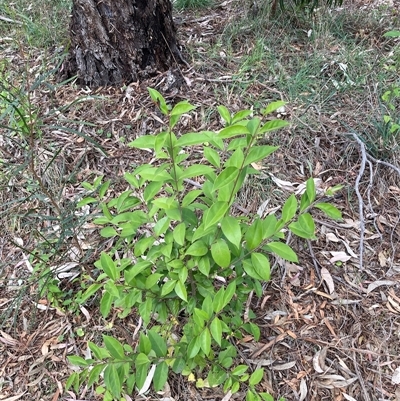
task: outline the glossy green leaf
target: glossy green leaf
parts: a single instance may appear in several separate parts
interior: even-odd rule
[[[184,100],[176,104],[173,108],[170,113],[171,116],[177,115],[179,116],[183,114],[187,113],[195,109],[195,106],[191,105],[188,101]]]
[[[200,335],[200,346],[203,351],[207,357],[210,353],[211,349],[211,335],[209,330],[207,326],[202,332]]]
[[[117,359],[123,359],[125,355],[124,352],[123,347],[119,341],[113,337],[105,335],[103,335],[103,338],[104,344],[106,348],[113,357]]]
[[[217,109],[220,115],[225,122],[229,125],[231,124],[231,116],[229,111],[225,106],[221,105],[217,107]]]
[[[175,287],[175,291],[178,297],[182,299],[183,301],[187,302],[187,293],[185,285],[180,281],[178,280],[176,283]]]
[[[249,384],[253,386],[258,384],[260,383],[262,379],[264,374],[264,369],[262,368],[258,368],[260,369],[256,369],[251,375],[249,379]]]
[[[198,196],[202,194],[203,191],[201,190],[190,190],[185,196],[182,201],[182,207],[184,208],[190,205]]]
[[[231,254],[228,246],[224,240],[223,239],[219,239],[214,243],[212,244],[211,249],[211,254],[216,264],[223,268],[229,267],[231,259]]]
[[[100,258],[100,263],[103,270],[109,278],[110,278],[115,281],[119,278],[119,275],[116,267],[114,262],[111,258],[106,252],[102,252]]]
[[[224,287],[221,287],[215,295],[213,299],[213,310],[215,313],[219,313],[222,309],[224,305],[224,299],[225,291]]]
[[[309,178],[306,183],[306,193],[310,203],[313,203],[315,199],[316,193],[315,187],[315,183],[313,178]]]
[[[178,245],[183,246],[183,245],[185,242],[185,240],[186,226],[184,222],[182,222],[175,227],[173,231],[173,236],[174,240]]]
[[[69,356],[67,356],[68,359],[71,364],[78,366],[85,367],[91,364],[90,363],[90,362],[79,356],[73,355]]]
[[[155,136],[145,135],[139,137],[133,141],[129,143],[129,147],[134,147],[140,149],[154,149],[155,145]]]
[[[203,176],[210,173],[211,172],[213,172],[213,168],[209,166],[205,165],[199,165],[193,165],[183,170],[179,177],[179,179],[183,179],[192,178],[198,176]]]
[[[210,326],[210,331],[213,338],[219,346],[221,346],[222,336],[222,326],[221,322],[218,317],[215,317],[211,323]]]
[[[281,107],[282,107],[288,103],[284,101],[274,101],[276,102],[272,102],[263,110],[263,114],[266,115],[271,113],[275,111]]]
[[[187,249],[186,254],[186,255],[197,256],[201,256],[205,255],[208,251],[208,247],[200,240],[195,242]]]
[[[156,181],[148,184],[145,189],[143,195],[144,200],[147,202],[151,201],[156,196],[154,195],[158,194],[164,184],[162,181]]]
[[[274,214],[270,214],[262,220],[263,240],[267,239],[271,237],[275,234],[276,230],[277,220]]]
[[[89,341],[88,340],[88,345],[94,356],[99,360],[103,360],[110,357],[110,353],[104,348],[100,347],[93,343]]]
[[[225,290],[223,302],[223,308],[228,305],[231,300],[236,292],[236,282],[234,281],[232,281],[226,288]]]
[[[238,249],[240,249],[241,245],[242,236],[241,229],[240,225],[237,219],[231,216],[225,216],[221,221],[221,228],[224,235],[230,243],[232,243]]]
[[[210,263],[210,260],[206,255],[198,260],[198,267],[200,272],[204,275],[208,277],[210,272],[211,267]]]
[[[175,287],[177,280],[169,280],[163,284],[161,292],[161,296],[163,297],[167,295],[173,291]]]
[[[87,385],[89,388],[95,383],[97,383],[100,377],[100,375],[103,371],[106,365],[107,364],[98,364],[94,366],[93,367],[89,374],[88,379]]]
[[[220,168],[220,157],[218,152],[214,149],[210,147],[204,147],[204,156],[209,163],[218,168]]]
[[[150,353],[152,348],[150,340],[143,332],[140,333],[139,346],[139,352],[144,354],[147,355]]]
[[[120,297],[120,293],[119,290],[113,281],[114,280],[109,280],[105,283],[104,287],[105,291],[112,295],[114,298],[118,298]]]
[[[122,384],[121,379],[118,373],[117,369],[114,364],[110,364],[108,365],[107,365],[104,371],[104,382],[107,389],[111,393],[113,397],[119,399],[121,395],[122,388]]]
[[[167,354],[167,346],[163,337],[153,329],[152,329],[148,331],[148,336],[150,340],[152,347],[152,349],[155,353],[157,357],[165,357]]]
[[[263,160],[265,158],[279,148],[280,147],[274,146],[270,146],[265,145],[261,146],[255,146],[251,148],[245,160],[244,165],[245,166],[251,164],[251,163]]]
[[[218,138],[222,139],[226,139],[234,137],[240,135],[247,134],[249,133],[248,129],[245,126],[238,124],[234,125],[232,125],[221,130],[218,134]]]
[[[204,221],[205,229],[211,227],[222,219],[228,210],[229,206],[227,202],[217,201],[211,207],[207,212],[204,218]]]
[[[161,94],[161,93],[154,89],[147,87],[148,91],[153,102],[157,104],[161,111],[164,115],[167,115],[169,111],[169,109],[164,98]]]
[[[170,223],[170,219],[168,216],[164,216],[164,217],[159,220],[158,220],[153,229],[155,234],[158,236],[159,236],[165,233],[168,228]]]
[[[208,141],[208,136],[206,133],[202,132],[198,132],[194,133],[189,133],[185,134],[178,138],[178,139],[175,145],[179,147],[187,146],[191,146],[201,144]]]
[[[212,191],[215,191],[214,192],[227,185],[233,181],[237,178],[240,171],[238,168],[234,167],[226,167],[218,176],[214,182],[213,188]]]
[[[252,114],[254,112],[251,110],[241,110],[234,114],[233,118],[232,119],[232,124],[238,123],[239,122],[243,120]]]
[[[106,238],[110,238],[115,237],[119,235],[117,231],[112,227],[106,227],[102,229],[101,229],[100,233],[101,237]]]
[[[260,134],[283,128],[289,125],[289,123],[288,122],[283,120],[276,119],[274,120],[269,121],[262,126],[259,131]]]
[[[280,242],[269,242],[265,247],[265,249],[271,252],[288,261],[298,263],[298,258],[295,252],[289,246],[284,243]]]
[[[338,209],[334,206],[328,203],[322,203],[322,202],[314,205],[314,206],[322,211],[329,217],[333,219],[338,220],[342,219],[342,215],[339,209]]]
[[[89,286],[83,294],[81,298],[80,299],[80,303],[82,303],[84,302],[95,294],[103,285],[104,284],[98,284],[94,283]]]
[[[168,378],[168,372],[169,368],[166,362],[164,361],[163,361],[157,365],[154,375],[153,380],[154,389],[155,391],[159,391],[163,390]]]
[[[289,225],[289,229],[296,235],[302,238],[311,239],[315,239],[315,225],[314,221],[312,217],[309,213],[305,213],[305,214],[300,215],[297,222],[294,222]]]
[[[113,297],[110,293],[106,292],[105,292],[102,297],[101,301],[100,302],[100,311],[103,317],[104,318],[105,318],[109,315],[111,308],[112,302],[114,298]]]
[[[198,337],[193,337],[188,346],[188,350],[187,351],[188,355],[188,359],[191,359],[198,355],[198,354],[200,350],[200,338]]]
[[[270,264],[268,258],[264,255],[260,253],[255,252],[251,254],[251,261],[253,265],[255,272],[260,276],[262,280],[267,281],[270,279]]]
[[[282,219],[285,223],[289,221],[295,216],[297,208],[297,200],[294,194],[292,194],[286,201],[282,209]]]
[[[246,365],[239,365],[235,367],[232,372],[232,375],[239,376],[243,375],[247,371],[249,367]]]
[[[252,250],[259,246],[263,238],[263,225],[261,220],[257,218],[248,229],[245,235],[246,245],[247,249]]]

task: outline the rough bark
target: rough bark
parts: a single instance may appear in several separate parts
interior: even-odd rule
[[[77,74],[79,83],[93,87],[108,85],[120,85],[153,75],[158,71],[166,71],[180,55],[177,45],[176,32],[172,17],[172,6],[170,0],[73,0],[73,6],[70,30],[70,52],[65,68],[66,75],[70,77]]]

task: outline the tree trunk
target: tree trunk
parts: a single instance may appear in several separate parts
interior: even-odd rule
[[[70,28],[71,43],[69,57],[65,65],[66,75],[70,77],[77,74],[79,83],[93,87],[126,84],[155,74],[159,71],[166,71],[176,60],[180,60],[180,54],[177,46],[176,31],[172,17],[172,6],[170,0],[73,0],[72,18]]]

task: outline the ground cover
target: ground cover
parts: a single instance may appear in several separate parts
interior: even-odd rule
[[[398,131],[390,132],[393,122],[399,121],[398,100],[394,95],[385,104],[381,95],[399,85],[399,42],[382,36],[385,32],[399,27],[399,5],[351,3],[330,12],[321,10],[313,21],[294,16],[271,19],[262,4],[224,2],[206,10],[175,11],[181,41],[187,66],[123,88],[104,88],[96,91],[76,87],[72,81],[60,86],[51,72],[60,68],[65,40],[68,3],[59,1],[57,7],[32,7],[0,4],[1,13],[14,22],[1,21],[1,92],[15,107],[6,109],[10,102],[1,102],[0,173],[1,220],[0,259],[1,274],[0,399],[17,400],[97,399],[91,388],[64,392],[65,382],[73,370],[65,355],[85,353],[87,340],[97,341],[103,333],[112,333],[129,344],[138,325],[134,315],[121,325],[116,314],[112,323],[104,323],[94,300],[83,307],[72,302],[73,296],[89,284],[94,261],[113,244],[98,235],[98,228],[89,221],[91,209],[75,207],[77,202],[86,192],[80,183],[93,181],[99,174],[111,179],[114,194],[126,190],[120,176],[133,167],[152,160],[153,154],[125,146],[139,135],[160,130],[164,120],[150,100],[146,87],[153,87],[164,93],[170,103],[185,99],[198,106],[192,116],[185,119],[181,131],[222,128],[215,106],[225,104],[232,112],[251,107],[258,109],[277,99],[288,103],[278,114],[291,123],[289,127],[260,140],[264,143],[281,147],[260,166],[261,175],[245,183],[237,200],[244,214],[276,210],[312,175],[322,188],[343,183],[344,188],[332,202],[343,212],[344,220],[336,223],[316,214],[318,240],[309,243],[293,239],[291,245],[299,255],[300,263],[296,265],[277,261],[261,298],[251,297],[248,302],[262,331],[259,342],[250,337],[236,344],[242,362],[253,369],[261,365],[267,371],[259,389],[289,400],[400,400],[399,381],[400,292],[399,223],[400,180]],[[185,378],[172,376],[163,394],[149,396],[155,399],[224,399],[220,389],[200,388]],[[202,156],[199,152],[193,152],[193,160]],[[16,110],[22,110],[26,125]],[[240,391],[232,399],[244,397]]]

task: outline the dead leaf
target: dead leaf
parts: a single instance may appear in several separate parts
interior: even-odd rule
[[[321,276],[322,278],[326,283],[328,287],[330,295],[331,294],[335,291],[333,279],[331,275],[328,270],[324,267],[322,267],[321,272]]]
[[[385,267],[387,264],[387,259],[384,254],[383,252],[379,252],[378,255],[379,262],[381,267]]]
[[[296,365],[296,361],[292,361],[284,364],[276,365],[271,367],[272,370],[276,370],[280,371],[283,370],[287,370],[295,366]]]
[[[299,401],[303,401],[306,397],[308,392],[308,390],[306,382],[304,378],[302,378],[300,384],[300,396]]]
[[[23,396],[26,392],[26,391],[18,395],[13,396],[8,398],[2,399],[2,401],[13,401],[17,400]]]
[[[369,284],[367,290],[367,295],[375,289],[381,286],[386,285],[384,286],[389,286],[397,284],[397,282],[396,281],[386,280],[378,280]]]
[[[397,367],[394,372],[392,376],[392,383],[398,385],[396,384],[400,384],[400,367]]]
[[[338,252],[334,251],[330,251],[332,257],[329,261],[332,263],[334,263],[338,261],[343,262],[345,262],[351,259],[351,256],[342,251]]]
[[[337,238],[337,237],[334,233],[328,232],[330,233],[326,233],[326,239],[327,241],[336,242],[336,243],[341,241],[339,240],[341,239]]]

